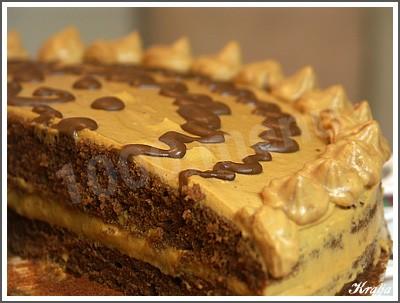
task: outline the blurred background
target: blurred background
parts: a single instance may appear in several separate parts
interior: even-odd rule
[[[355,101],[368,100],[373,110],[375,118],[380,121],[383,131],[392,144],[393,126],[393,73],[392,8],[386,8],[8,8],[8,30],[14,29],[20,32],[25,46],[33,56],[44,40],[52,34],[69,25],[75,25],[81,32],[82,37],[86,43],[99,38],[115,38],[126,34],[133,30],[139,30],[146,46],[156,43],[169,43],[184,35],[189,37],[194,55],[214,53],[232,38],[241,44],[244,63],[271,58],[281,61],[286,75],[309,63],[316,70],[321,88],[339,83],[344,85],[351,100]]]

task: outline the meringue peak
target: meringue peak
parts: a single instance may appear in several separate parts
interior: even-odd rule
[[[341,85],[335,85],[323,90],[314,90],[307,93],[303,95],[300,99],[295,102],[295,107],[299,110],[304,113],[309,112],[317,112],[328,109],[337,112],[349,112],[351,109],[351,105],[344,89]]]
[[[143,52],[142,47],[142,42],[139,33],[135,31],[127,35],[118,39],[112,41],[98,40],[93,42],[86,50],[84,56],[86,61],[91,61],[104,63],[108,64],[117,63],[139,63],[141,60]]]
[[[241,68],[240,72],[235,78],[235,82],[242,84],[252,85],[258,88],[271,88],[275,86],[283,79],[283,75],[281,65],[277,61],[271,60],[265,60],[265,61],[248,64]]]
[[[12,31],[8,32],[7,39],[7,58],[10,59],[24,59],[28,57],[28,53],[27,52],[24,48],[21,41],[20,34],[16,31]]]
[[[308,92],[315,88],[316,84],[316,76],[314,71],[311,66],[306,66],[295,73],[291,76],[281,81],[277,86],[272,89],[272,94],[286,101],[294,101],[298,99]]]
[[[82,61],[84,50],[84,46],[81,40],[80,35],[77,29],[73,26],[69,26],[60,32],[57,33],[51,37],[44,43],[42,47],[39,51],[39,60],[44,61],[53,62],[51,61],[59,62],[67,64],[72,64],[79,63]]]
[[[155,45],[146,50],[143,57],[143,64],[150,67],[163,68],[169,69],[180,72],[184,72],[188,71],[192,62],[191,49],[189,41],[186,37],[182,37],[170,45]]]
[[[208,76],[215,80],[223,81],[227,81],[231,79],[239,72],[241,64],[241,53],[239,44],[234,41],[230,41],[218,54],[212,55],[202,56],[194,60],[191,69],[195,72]]]

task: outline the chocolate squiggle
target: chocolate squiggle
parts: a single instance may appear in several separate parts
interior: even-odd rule
[[[92,102],[91,107],[94,109],[98,109],[108,111],[118,111],[122,110],[126,107],[125,106],[124,102],[120,99],[116,97],[111,96],[109,97],[103,97],[99,98]]]
[[[74,89],[89,90],[101,89],[101,84],[95,77],[88,75],[81,78],[74,82],[73,87]]]
[[[12,81],[7,83],[7,91],[8,99],[13,97],[17,95],[22,89],[22,87],[19,83],[15,81]]]
[[[255,154],[244,157],[241,163],[230,161],[222,161],[215,164],[212,170],[204,171],[193,169],[188,169],[181,172],[179,176],[179,184],[181,189],[187,186],[189,177],[195,175],[207,178],[217,178],[225,180],[229,180],[234,179],[235,173],[244,174],[260,174],[263,170],[262,166],[260,162],[273,160],[270,152],[286,153],[290,153],[298,151],[299,147],[296,141],[289,136],[300,136],[301,131],[292,115],[282,112],[278,105],[272,103],[259,100],[254,93],[247,89],[242,89],[238,88],[232,83],[213,81],[207,78],[195,76],[200,84],[207,85],[210,91],[223,95],[236,97],[236,101],[240,103],[253,104],[255,108],[252,113],[266,117],[262,124],[270,129],[259,134],[259,137],[265,140],[264,142],[259,142],[251,147],[255,150]],[[233,176],[228,173],[229,171]]]
[[[45,72],[51,67],[51,64],[43,64],[35,62],[30,61],[18,60],[8,61],[8,66],[9,72],[12,76],[13,81],[20,82],[42,82],[45,76]]]
[[[72,118],[67,118],[63,119],[58,123],[52,126],[56,129],[61,133],[71,137],[75,137],[77,136],[77,132],[84,129],[96,130],[98,127],[97,122],[92,119],[84,117],[70,117]]]
[[[233,180],[236,173],[245,174],[258,174],[262,172],[262,166],[260,162],[272,160],[271,152],[287,153],[296,152],[299,148],[297,142],[289,137],[301,135],[301,131],[292,115],[282,112],[277,104],[259,100],[251,90],[237,87],[234,83],[214,81],[204,76],[187,74],[182,74],[161,70],[151,70],[135,66],[93,66],[61,67],[39,65],[28,67],[27,74],[23,75],[21,65],[17,64],[15,77],[21,81],[41,81],[40,73],[47,71],[54,73],[65,73],[82,74],[86,75],[74,84],[75,88],[97,88],[97,83],[84,77],[100,76],[110,81],[124,82],[136,87],[158,89],[160,94],[168,97],[175,98],[174,105],[178,106],[177,112],[187,121],[180,126],[183,130],[196,136],[190,136],[177,132],[169,131],[159,137],[160,141],[168,145],[169,149],[162,149],[142,144],[129,144],[123,147],[120,152],[122,157],[126,159],[130,156],[145,155],[161,157],[182,158],[186,152],[186,144],[196,141],[204,143],[221,143],[225,140],[219,115],[226,115],[231,113],[230,108],[224,103],[215,101],[209,95],[189,93],[185,84],[178,81],[159,83],[148,72],[161,72],[164,76],[179,79],[188,79],[196,80],[199,84],[207,86],[210,91],[219,95],[235,97],[237,103],[254,104],[253,113],[265,117],[262,123],[268,129],[260,133],[259,137],[264,140],[252,146],[255,153],[242,159],[242,164],[231,161],[221,161],[215,164],[212,170],[201,171],[196,169],[188,169],[180,172],[179,179],[180,189],[186,185],[190,176],[196,175],[206,178],[216,178],[224,180]],[[9,104],[18,105],[33,105],[57,102],[66,102],[74,100],[68,92],[45,89],[37,90],[32,98],[16,97],[22,89],[18,82],[11,82],[8,86]],[[81,117],[64,119],[54,126],[61,132],[75,137],[77,131],[86,128],[97,129],[97,122],[88,118]],[[101,104],[102,109],[111,110],[115,104]],[[43,117],[45,123],[47,118]]]
[[[179,107],[177,111],[187,122],[181,128],[190,133],[199,136],[197,137],[190,136],[173,131],[169,131],[159,137],[160,141],[168,145],[170,149],[162,149],[142,144],[130,144],[123,147],[121,151],[121,155],[125,160],[129,156],[146,155],[159,157],[182,158],[186,153],[187,148],[186,144],[196,141],[203,143],[220,143],[225,142],[224,133],[218,129],[222,126],[218,115],[229,114],[231,110],[225,105],[214,101],[207,96],[198,94],[190,94],[186,85],[179,82],[169,82],[165,83],[157,83],[160,88],[159,93],[165,96],[176,98],[174,104]],[[206,109],[206,105],[209,105],[209,109]]]
[[[7,99],[9,105],[22,106],[31,106],[47,104],[56,103],[61,103],[68,102],[76,100],[75,99],[74,95],[66,91],[58,89],[47,87],[41,87],[35,90],[32,97],[24,97],[16,95],[21,89],[18,90],[16,84],[14,88],[12,88],[12,94],[8,93],[8,101]]]
[[[51,119],[56,118],[62,118],[63,116],[60,112],[54,109],[47,105],[39,105],[33,107],[32,111],[36,113],[40,114],[39,117],[33,119],[33,122],[44,124],[48,124]]]

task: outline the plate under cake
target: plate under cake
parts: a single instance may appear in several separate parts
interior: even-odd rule
[[[192,58],[188,41],[182,38],[172,45],[155,46],[143,51],[139,35],[135,33],[115,41],[98,41],[85,48],[75,30],[70,28],[50,38],[41,49],[38,61],[27,59],[15,33],[8,38],[16,39],[8,51],[8,248],[10,254],[55,261],[70,273],[96,281],[127,295],[323,295],[346,294],[354,281],[365,279],[372,285],[378,285],[392,247],[383,216],[381,173],[383,163],[390,157],[390,150],[377,122],[373,119],[367,101],[351,104],[341,86],[318,89],[313,68],[307,67],[288,77],[284,76],[278,63],[271,60],[241,65],[239,46],[234,41],[215,55]]]

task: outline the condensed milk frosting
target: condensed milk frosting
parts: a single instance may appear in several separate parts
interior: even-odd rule
[[[24,69],[18,69],[18,63],[11,69],[8,86],[8,117],[26,120],[38,127],[48,129],[49,142],[60,133],[73,137],[76,141],[89,140],[99,145],[120,150],[121,157],[126,160],[131,159],[184,194],[188,187],[198,184],[205,196],[204,204],[241,227],[246,235],[253,238],[271,276],[279,278],[289,275],[299,261],[303,229],[335,216],[334,208],[357,206],[357,200],[380,182],[382,165],[390,155],[389,147],[365,102],[353,106],[348,101],[343,88],[337,86],[324,90],[317,89],[315,75],[309,66],[290,77],[284,79],[277,65],[271,64],[259,75],[261,67],[245,67],[240,71],[240,54],[236,44],[229,45],[219,55],[192,60],[188,41],[183,39],[170,46],[156,46],[145,51],[141,63],[150,68],[165,68],[180,72],[191,70],[200,74],[185,75],[140,67],[81,64],[73,69],[63,63],[75,63],[79,56],[70,61],[56,55],[42,58],[51,61],[58,58],[62,65],[23,65]],[[53,52],[54,46],[64,42],[57,39],[44,45],[42,53]],[[235,78],[239,79],[234,83],[224,81]]]

